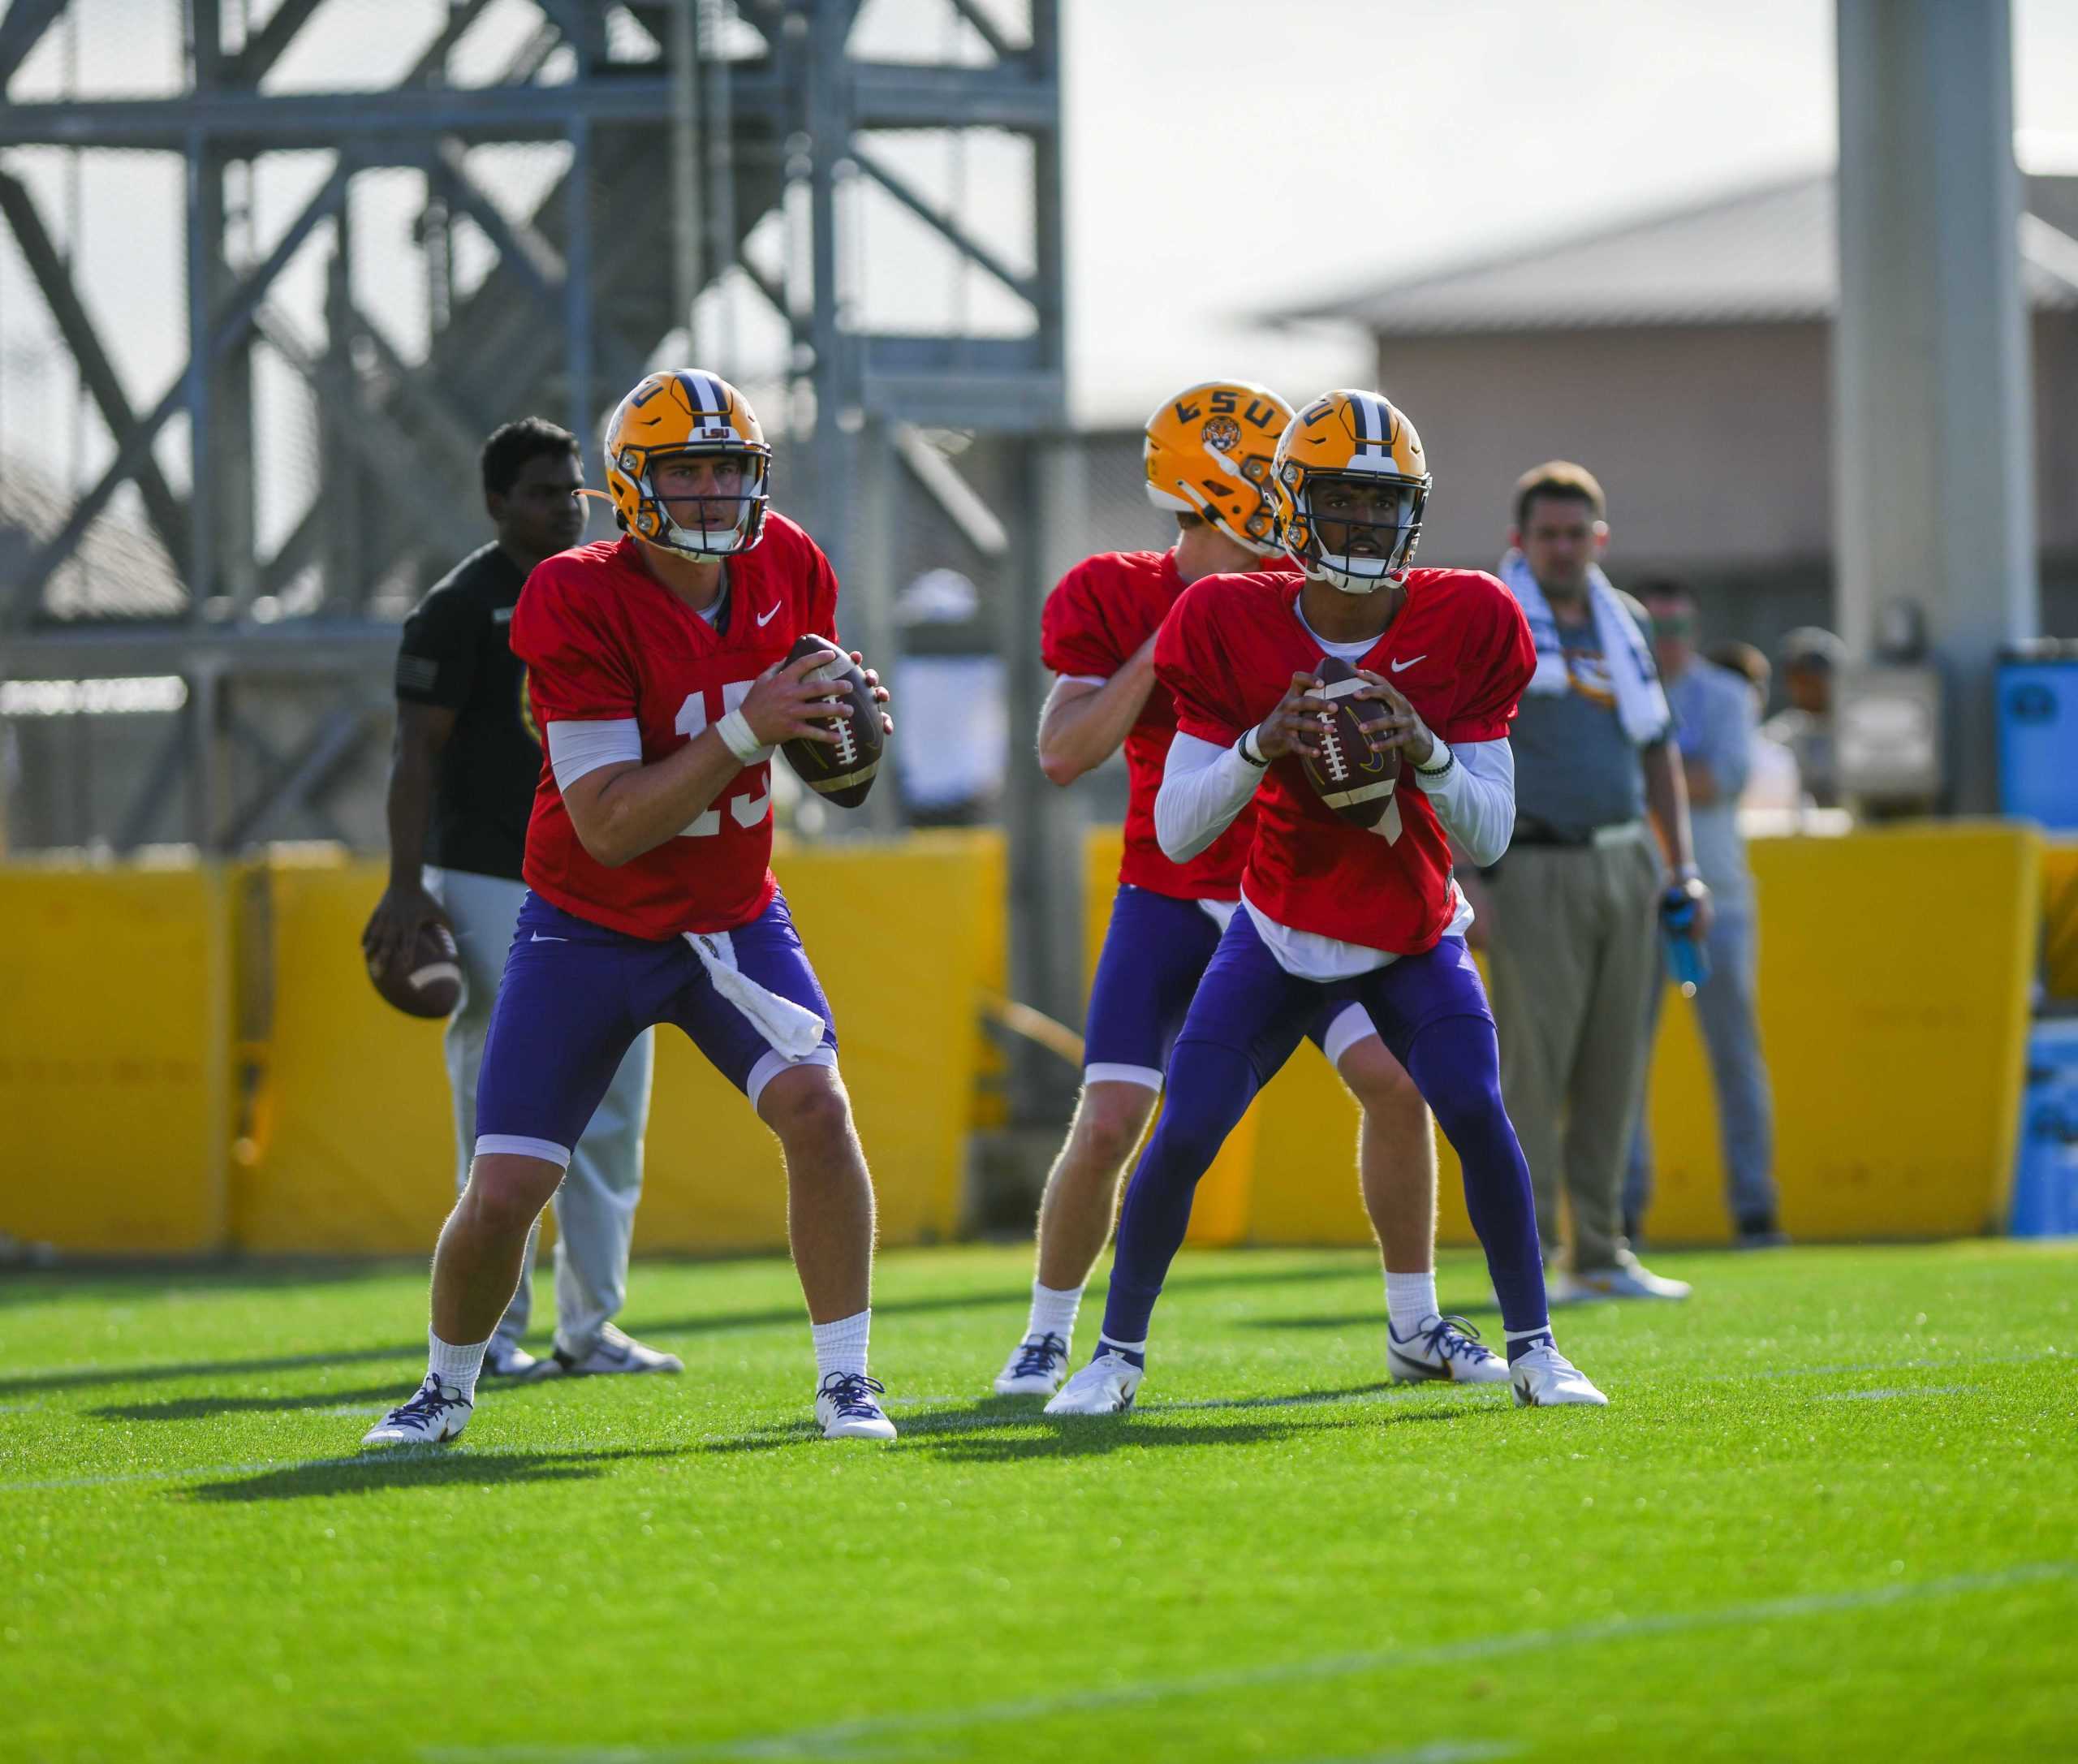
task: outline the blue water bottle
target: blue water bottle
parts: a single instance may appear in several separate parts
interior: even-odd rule
[[[1697,901],[1703,885],[1693,878],[1677,880],[1665,891],[1659,907],[1666,962],[1670,976],[1684,998],[1692,998],[1710,974],[1707,954],[1696,929]]]

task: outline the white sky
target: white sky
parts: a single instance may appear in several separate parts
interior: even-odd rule
[[[1178,386],[1219,373],[1262,379],[1293,398],[1367,373],[1368,351],[1347,331],[1272,328],[1259,315],[1370,282],[1829,163],[1834,119],[1832,0],[1063,0],[1071,390],[1079,419],[1132,423]],[[162,155],[88,156],[80,279],[140,408],[151,405],[179,366],[184,333],[178,164]],[[845,274],[872,321],[883,326],[959,312],[981,331],[1018,322],[1019,308],[983,277],[950,275],[920,224],[862,187],[863,244],[850,248]],[[0,245],[0,442],[91,477],[106,447],[95,422],[68,440],[71,381],[52,355],[40,301]],[[2078,170],[2078,0],[2014,0],[2017,119],[2034,169]],[[391,78],[445,14],[445,0],[330,0],[276,83],[335,88]],[[409,173],[356,181],[357,287],[404,346],[423,321],[423,282],[405,240],[419,186]],[[178,54],[171,0],[75,0],[82,90],[148,90]],[[942,144],[898,140],[889,156],[937,198],[959,192],[977,230],[1014,254],[1026,221],[1015,143],[977,140],[963,161]],[[942,0],[873,0],[861,32],[929,53],[959,39]],[[266,161],[254,194],[261,250],[326,172],[321,155]],[[477,175],[517,213],[556,175],[554,148],[486,153]],[[480,79],[538,19],[525,0],[498,0],[464,46]],[[323,233],[286,278],[275,302],[317,336]],[[63,155],[12,154],[55,226],[64,217]],[[15,95],[55,93],[67,44],[61,25],[23,70]],[[285,393],[262,416],[311,471],[313,451]],[[777,347],[776,328],[746,301],[736,333],[745,356]],[[178,477],[183,443],[176,424],[160,451]],[[263,528],[287,518],[289,502],[270,496]]]

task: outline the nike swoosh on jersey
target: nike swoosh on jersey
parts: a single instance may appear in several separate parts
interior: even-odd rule
[[[1395,661],[1390,663],[1390,669],[1392,673],[1398,674],[1425,659],[1425,651],[1423,654],[1403,661]]]
[[[775,603],[765,614],[757,617],[755,622],[761,628],[768,624],[780,610],[778,603]]]
[[[543,942],[561,942],[570,941],[567,938],[550,936],[545,937],[537,932],[532,934],[532,942],[537,943]]]

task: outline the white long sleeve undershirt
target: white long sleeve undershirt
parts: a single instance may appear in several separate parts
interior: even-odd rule
[[[1231,748],[1179,732],[1172,741],[1153,811],[1158,841],[1171,861],[1185,863],[1209,847],[1239,814],[1265,774]],[[1453,749],[1438,740],[1430,766],[1445,754],[1454,754],[1455,761],[1440,778],[1425,779],[1411,764],[1402,770],[1402,785],[1411,780],[1426,794],[1445,831],[1458,842],[1472,864],[1484,868],[1497,861],[1508,847],[1515,818],[1514,767],[1510,744],[1504,740],[1460,743]]]

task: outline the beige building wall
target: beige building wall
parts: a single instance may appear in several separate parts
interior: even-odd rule
[[[1615,556],[1728,572],[1830,563],[1831,541],[1829,327],[1817,322],[1380,339],[1379,384],[1416,424],[1437,479],[1421,550],[1422,562],[1490,567],[1502,546],[1511,488],[1524,468],[1553,456],[1577,459],[1597,474],[1609,497]],[[2039,313],[2033,326],[2040,544],[2050,559],[2078,552],[2078,317]]]

